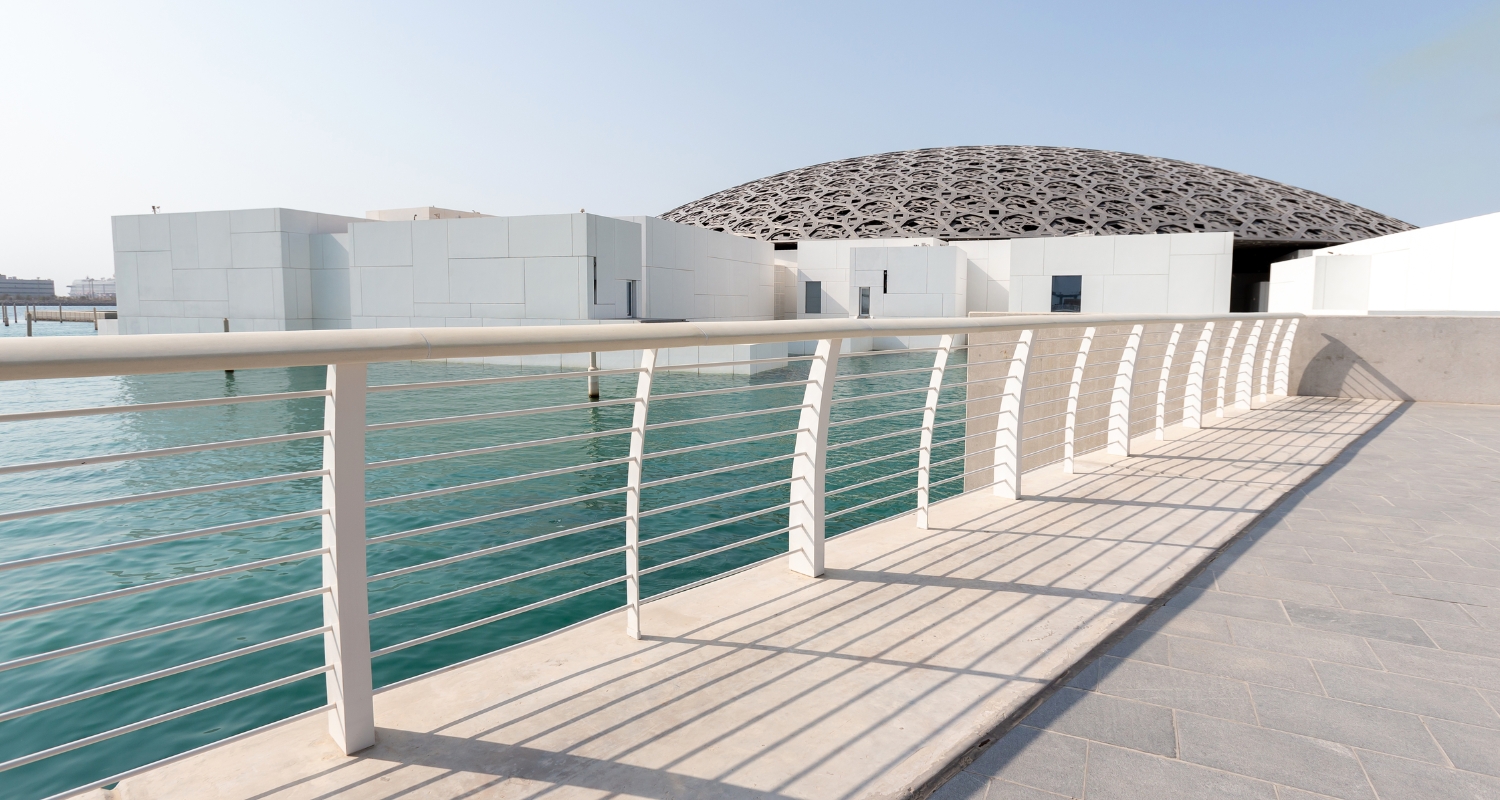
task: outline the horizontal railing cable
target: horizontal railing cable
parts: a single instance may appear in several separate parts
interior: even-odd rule
[[[790,484],[795,479],[787,478],[692,500],[677,503],[662,507],[640,512],[638,517],[643,518],[679,510],[707,503]]]
[[[21,559],[0,564],[0,571],[34,566],[141,547],[166,542],[183,540],[255,527],[322,516],[328,513],[327,509],[320,508],[301,512],[297,512],[270,517],[151,537]]]
[[[916,447],[877,456],[848,464],[832,467],[828,467],[825,471],[826,474],[830,474],[856,468],[902,456],[920,453],[921,447]]]
[[[328,672],[334,668],[330,665],[325,665],[180,709],[106,731],[41,751],[0,763],[0,772],[8,770],[152,726],[204,710]]]
[[[0,613],[0,623],[93,603],[110,600],[141,593],[281,564],[328,554],[329,548],[320,548],[315,550],[304,551],[284,556],[274,557],[182,576],[36,606]]]
[[[657,372],[676,370],[698,370],[730,366],[749,365],[767,363],[790,363],[814,360],[815,356],[790,356],[786,357],[774,357],[738,360],[721,361],[674,365],[658,365],[653,369]]]
[[[801,386],[809,384],[811,380],[792,380],[761,384],[754,384],[713,389],[671,393],[651,396],[651,402],[665,401],[707,396]]]
[[[830,444],[825,451],[831,451],[859,445],[903,435],[909,435],[915,433],[919,433],[924,429],[921,427],[913,427],[892,432],[845,442]]]
[[[660,571],[751,544],[788,532],[790,526],[749,537],[745,539],[680,558],[640,570],[638,574],[643,575]]]
[[[630,428],[622,428],[578,434],[474,448],[371,462],[366,465],[366,470],[394,467],[445,459],[474,456],[520,449],[587,440],[631,433]]]
[[[290,473],[168,490],[40,508],[0,514],[0,522],[61,513],[65,513],[139,502],[179,497],[205,493],[327,476],[328,470],[311,470],[297,473]]]
[[[788,453],[752,461],[733,464],[726,466],[641,483],[640,488],[644,489],[674,483],[730,472],[738,471],[794,458],[796,457],[796,453]]]
[[[182,620],[171,622],[40,653],[16,658],[0,663],[0,672],[35,664],[145,637],[269,608],[288,603],[319,596],[328,592],[328,586],[313,589],[256,602]]]
[[[5,466],[0,466],[0,475],[43,470],[95,465],[159,457],[164,457],[240,447],[244,447],[322,437],[327,435],[327,430],[318,430],[191,445],[187,445],[132,452],[109,454]]]
[[[776,431],[728,440],[724,440],[647,453],[642,454],[643,460],[673,456],[715,448],[742,444],[795,435],[802,429],[791,429],[783,431]]]
[[[609,376],[637,374],[642,370],[638,367],[590,371],[578,370],[566,372],[548,373],[441,381],[397,384],[369,385],[366,392],[375,393],[396,391],[436,389],[563,379],[582,379]]]
[[[442,487],[399,495],[389,496],[366,501],[366,506],[371,507],[411,501],[461,492],[469,491],[590,470],[626,464],[632,459],[627,456],[600,461],[546,470],[446,487]]]
[[[93,415],[155,411],[260,402],[301,399],[330,396],[328,389],[315,390],[192,400],[170,401],[114,406],[75,408],[62,410],[0,414],[0,423],[16,422]]]
[[[762,409],[717,415],[665,422],[650,423],[646,427],[647,431],[653,430],[707,423],[792,411],[799,411],[807,407],[806,403],[793,405],[781,406],[768,409]]]
[[[892,500],[905,495],[914,493],[918,491],[916,487],[911,488],[891,495],[867,502],[831,513],[825,514],[825,520],[835,518],[839,516],[857,511]]]
[[[872,485],[886,482],[902,476],[913,474],[919,471],[919,466],[901,471],[887,474],[857,483],[825,491],[825,497],[830,497]]]
[[[762,516],[789,508],[793,503],[787,502],[726,518],[713,521],[677,531],[641,539],[640,547],[682,537],[713,528],[735,523]]]
[[[371,424],[366,426],[367,431],[374,432],[414,427],[511,418],[557,412],[594,409],[636,403],[634,397],[621,399],[593,401],[578,403],[461,415]]]
[[[369,619],[374,620],[485,590],[539,575],[545,574],[612,555],[624,553],[627,549],[624,545],[599,551],[523,572],[399,605],[371,613]]]
[[[602,498],[626,492],[627,488],[623,486],[587,494],[567,497],[541,503],[475,516],[372,537],[367,540],[367,544],[377,544],[420,535],[526,514],[558,507]],[[622,517],[611,522],[623,522]]]

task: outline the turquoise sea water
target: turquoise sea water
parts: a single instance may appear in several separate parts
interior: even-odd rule
[[[0,429],[0,466],[315,430],[322,426],[323,399],[311,399],[15,423]],[[0,713],[316,628],[322,624],[320,599],[314,597],[0,672]],[[307,551],[320,546],[319,521],[311,518],[0,573],[0,613]],[[0,723],[1,762],[321,666],[322,637],[312,637]],[[0,663],[315,588],[322,574],[315,557],[0,623]],[[320,480],[314,478],[0,523],[0,562],[311,509],[320,504]],[[324,680],[315,676],[0,774],[4,797],[42,797],[272,722],[324,702]],[[321,468],[321,439],[313,439],[92,466],[0,475],[0,513]],[[0,384],[0,413],[318,389],[325,385],[322,367]],[[369,462],[627,427],[632,406],[607,402],[634,396],[635,376],[602,377],[602,404],[577,411],[373,432],[366,442]],[[622,575],[624,555],[612,554],[374,620],[370,626],[375,649],[449,629]],[[618,523],[371,583],[372,613],[622,546],[623,524]],[[626,467],[616,465],[372,507],[367,518],[371,537],[623,487]],[[537,636],[622,605],[625,587],[617,583],[564,601],[379,657],[374,664],[376,685],[385,685]],[[615,459],[627,454],[626,434],[369,471],[366,496],[373,499]],[[625,500],[617,494],[369,546],[371,575],[619,517]],[[558,380],[369,394],[371,424],[586,401],[580,372]],[[788,487],[780,485],[644,519],[643,569],[784,527],[787,512],[780,510],[653,544],[654,537],[785,503]],[[770,385],[806,377],[805,361],[751,377],[659,372],[652,395],[736,386],[767,386],[753,391],[652,402],[651,424],[800,403],[803,387]],[[930,353],[844,357],[836,398],[926,386],[928,374],[872,375],[931,366]],[[644,511],[788,478],[789,459],[643,489]],[[828,489],[877,481],[828,498],[828,513],[915,487],[915,453],[829,474]],[[786,455],[794,439],[786,436],[646,461],[646,482]],[[796,410],[715,423],[651,430],[648,453],[792,429]],[[643,576],[642,594],[647,597],[785,551],[785,534]],[[520,374],[523,370],[474,364],[421,362],[371,365],[370,385]],[[917,446],[916,433],[831,451],[829,469]],[[831,536],[913,508],[913,493],[828,521]],[[833,445],[918,426],[917,413],[833,428]],[[834,421],[921,406],[922,392],[834,406]],[[37,335],[94,335],[88,323],[37,323]],[[935,479],[959,474],[961,461],[938,469]],[[961,480],[937,489],[937,498],[959,493]],[[962,424],[943,428],[939,440],[962,436]],[[936,459],[960,455],[960,444],[937,450]],[[940,422],[962,417],[958,406],[940,415]],[[24,335],[24,324],[0,330],[0,335]],[[962,399],[957,389],[944,393],[943,402]]]

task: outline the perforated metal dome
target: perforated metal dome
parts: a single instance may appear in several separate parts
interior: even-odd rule
[[[1281,183],[1203,165],[1120,152],[1054,147],[993,145],[912,150],[840,160],[789,171],[722,191],[664,213],[665,219],[768,240],[935,237],[946,240],[1225,231],[1233,232],[1240,243],[1325,245],[1409,230],[1414,226],[1355,205]]]

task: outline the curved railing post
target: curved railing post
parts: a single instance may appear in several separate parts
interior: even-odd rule
[[[1114,455],[1130,456],[1130,417],[1135,366],[1144,324],[1135,324],[1130,330],[1118,364],[1110,402],[1107,436],[1107,453]]]
[[[994,496],[1010,499],[1021,499],[1021,428],[1027,382],[1029,357],[1035,331],[1027,328],[1019,333],[1003,384],[996,425],[993,476]]]
[[[626,617],[627,635],[638,640],[641,636],[639,551],[640,535],[640,498],[644,445],[652,384],[657,353],[656,349],[642,350],[641,366],[633,409],[627,470],[627,484],[625,496]]]
[[[366,365],[360,362],[327,366],[328,395],[325,401],[324,475],[322,486],[323,507],[328,511],[322,518],[322,543],[328,552],[322,557],[324,593],[323,598],[324,624],[331,628],[324,636],[326,663],[332,668],[326,675],[328,701],[331,706],[329,728],[336,745],[346,756],[375,744],[367,582],[365,512]]]
[[[1090,349],[1096,331],[1095,327],[1086,327],[1082,338],[1069,385],[1069,392],[1064,421],[1064,444],[1063,471],[1067,474],[1072,474],[1074,470],[1076,427],[1076,420],[1082,383]]]
[[[1191,429],[1198,429],[1202,427],[1203,386],[1208,356],[1215,324],[1212,320],[1204,324],[1193,352],[1185,387],[1182,426]]]
[[[1271,367],[1276,346],[1284,323],[1283,319],[1276,319],[1265,344],[1260,373],[1260,391],[1258,395],[1264,401],[1271,391]]]
[[[1180,323],[1175,323],[1172,329],[1167,348],[1163,358],[1158,385],[1156,411],[1155,440],[1165,440],[1165,424],[1168,388],[1174,356],[1179,343],[1184,324]]]
[[[821,576],[824,571],[824,485],[829,418],[842,339],[819,340],[811,364],[797,431],[790,489],[789,530],[789,566],[792,571],[813,577]]]
[[[1274,396],[1283,397],[1288,396],[1290,364],[1293,343],[1299,320],[1295,317],[1288,320],[1286,331],[1280,344],[1276,367],[1273,389]]]
[[[1222,353],[1216,402],[1215,416],[1221,418],[1225,416],[1226,400],[1228,385],[1228,375],[1232,360],[1233,353],[1243,324],[1243,320],[1237,320],[1232,323],[1230,334]]]
[[[1237,377],[1234,407],[1238,410],[1249,410],[1252,404],[1254,359],[1259,347],[1260,336],[1264,321],[1258,318],[1251,327],[1241,357]]]
[[[947,362],[953,347],[953,335],[942,335],[935,355],[934,364],[925,401],[919,453],[916,524],[918,529],[928,529],[929,493],[931,481],[930,469],[936,413]]]

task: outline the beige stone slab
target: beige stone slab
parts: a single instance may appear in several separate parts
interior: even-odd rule
[[[515,798],[838,798],[903,796],[933,777],[1269,507],[1395,406],[1386,402],[1292,398],[1194,432],[1174,430],[1167,441],[1143,443],[1139,458],[1091,462],[1081,475],[1045,468],[1024,476],[1028,499],[1006,503],[979,490],[934,506],[932,530],[918,531],[910,514],[829,540],[825,577],[805,579],[776,561],[645,606],[641,641],[626,638],[622,615],[611,615],[383,692],[376,697],[378,745],[351,758],[336,752],[322,716],[292,722],[126,780],[106,795],[115,798]]]

